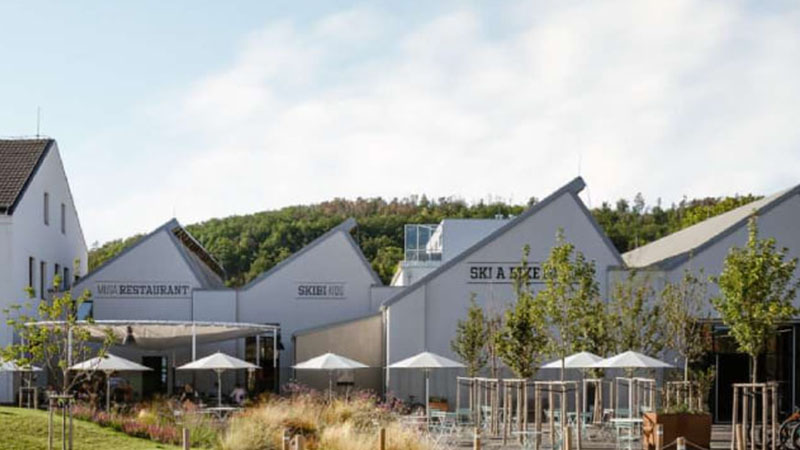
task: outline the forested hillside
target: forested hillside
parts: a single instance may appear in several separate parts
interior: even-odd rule
[[[314,205],[288,207],[277,210],[211,220],[186,226],[188,230],[222,263],[227,272],[229,286],[240,286],[293,253],[348,217],[354,217],[358,223],[354,236],[366,256],[384,282],[389,282],[397,264],[402,259],[403,237],[403,225],[410,223],[437,223],[444,218],[490,218],[500,215],[517,215],[537,200],[533,198],[525,205],[515,205],[497,202],[469,204],[462,200],[447,198],[429,200],[425,196],[387,201],[381,198],[348,200],[338,199]],[[686,201],[665,208],[658,204],[649,207],[639,193],[632,201],[621,199],[613,205],[605,203],[591,211],[621,253],[703,220],[760,198],[752,195],[722,198],[709,198]],[[90,270],[138,240],[142,234],[92,246],[89,258]]]

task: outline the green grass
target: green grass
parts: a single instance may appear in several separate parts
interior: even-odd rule
[[[9,450],[24,450],[47,449],[47,443],[48,417],[47,412],[7,407],[0,407],[0,449]],[[105,450],[109,449],[118,450],[177,449],[178,447],[170,446],[143,439],[131,437],[119,432],[85,421],[73,420],[74,432],[73,448],[83,450]],[[54,448],[60,449],[60,416],[56,416]]]

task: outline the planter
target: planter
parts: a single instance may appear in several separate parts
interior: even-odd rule
[[[442,401],[443,400],[436,401],[430,400],[429,403],[430,409],[433,410],[445,411],[446,413],[449,409],[448,408],[448,403],[446,400]]]
[[[670,414],[658,413],[644,413],[643,418],[643,450],[655,450],[655,426],[661,424],[663,429],[662,445],[667,446],[680,436],[703,448],[710,448],[712,419],[710,414],[700,413],[674,413]]]

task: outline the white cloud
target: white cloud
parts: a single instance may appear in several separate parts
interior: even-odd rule
[[[115,201],[119,208],[112,211],[104,204],[92,205],[83,216],[92,238],[107,239],[136,230],[129,223],[154,225],[165,220],[173,204],[183,222],[345,196],[402,196],[422,192],[435,196],[457,195],[471,200],[495,194],[522,202],[532,195],[542,197],[577,174],[578,158],[595,204],[642,191],[649,200],[752,192],[767,193],[798,182],[800,131],[800,58],[800,11],[758,11],[736,2],[713,3],[686,0],[671,2],[570,2],[561,8],[507,4],[491,23],[480,11],[466,8],[416,23],[399,23],[388,11],[352,9],[301,26],[288,20],[273,22],[243,41],[230,68],[208,75],[155,109],[165,129],[154,132],[187,137],[193,148],[184,148],[179,171]]]

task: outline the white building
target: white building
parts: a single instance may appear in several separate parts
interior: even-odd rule
[[[373,310],[372,289],[382,284],[350,234],[356,222],[351,219],[330,230],[241,289],[231,289],[224,286],[224,270],[174,218],[158,228],[84,277],[75,285],[75,289],[92,291],[93,318],[99,321],[157,321],[237,323],[277,325],[286,337],[275,343],[272,336],[264,336],[257,344],[255,337],[205,343],[198,346],[195,357],[201,357],[219,350],[259,363],[261,369],[255,376],[260,388],[269,390],[291,379],[294,349],[291,337],[295,331],[365,316]],[[184,341],[171,346],[165,339],[165,344],[114,348],[114,352],[153,368],[153,372],[131,376],[138,391],[145,395],[170,392],[175,386],[192,381],[199,389],[208,390],[214,385],[212,374],[183,374],[173,369],[193,359],[191,349]],[[280,371],[273,370],[273,347],[283,349],[276,357]],[[229,382],[237,375],[228,374]],[[237,374],[241,382],[244,374]]]
[[[541,288],[540,267],[549,254],[556,241],[557,230],[563,229],[565,238],[595,264],[602,295],[606,296],[609,272],[623,265],[621,257],[578,196],[585,186],[582,178],[576,178],[515,218],[502,224],[477,241],[466,245],[461,251],[409,286],[393,295],[382,304],[384,322],[385,362],[384,367],[422,351],[430,351],[458,360],[449,345],[455,334],[457,321],[465,317],[471,296],[486,309],[500,312],[514,300],[511,271],[520,265],[523,246],[530,246],[529,262],[532,276],[532,287],[535,291]],[[423,399],[424,387],[420,373],[386,370],[385,381],[387,390]],[[431,395],[452,399],[455,395],[455,371],[445,370],[431,375]]]
[[[49,139],[14,139],[0,141],[0,309],[26,300],[25,288],[32,287],[36,299],[47,299],[56,274],[61,275],[65,287],[69,287],[76,276],[87,273],[87,249],[56,141]],[[13,379],[10,374],[0,373],[0,403],[13,400]],[[8,328],[3,320],[0,324],[0,348],[8,345],[14,337],[13,330]]]
[[[798,185],[704,221],[628,252],[622,256],[628,268],[648,271],[655,280],[679,281],[686,269],[699,274],[701,270],[706,276],[719,275],[723,267],[724,258],[731,247],[743,247],[748,240],[747,223],[750,216],[756,213],[760,238],[775,238],[779,248],[786,247],[791,258],[800,257],[800,185]],[[715,367],[717,375],[710,403],[716,422],[725,422],[730,420],[732,405],[732,383],[750,381],[748,356],[738,352],[726,329],[719,321],[715,321],[714,332],[714,349],[709,363]],[[759,374],[766,379],[778,380],[780,384],[781,410],[788,414],[798,401],[800,382],[797,376],[797,349],[800,337],[800,324],[789,323],[782,327],[779,334],[770,344],[759,362]],[[718,295],[718,290],[714,284],[709,284],[709,296]],[[714,311],[708,311],[714,319]]]

